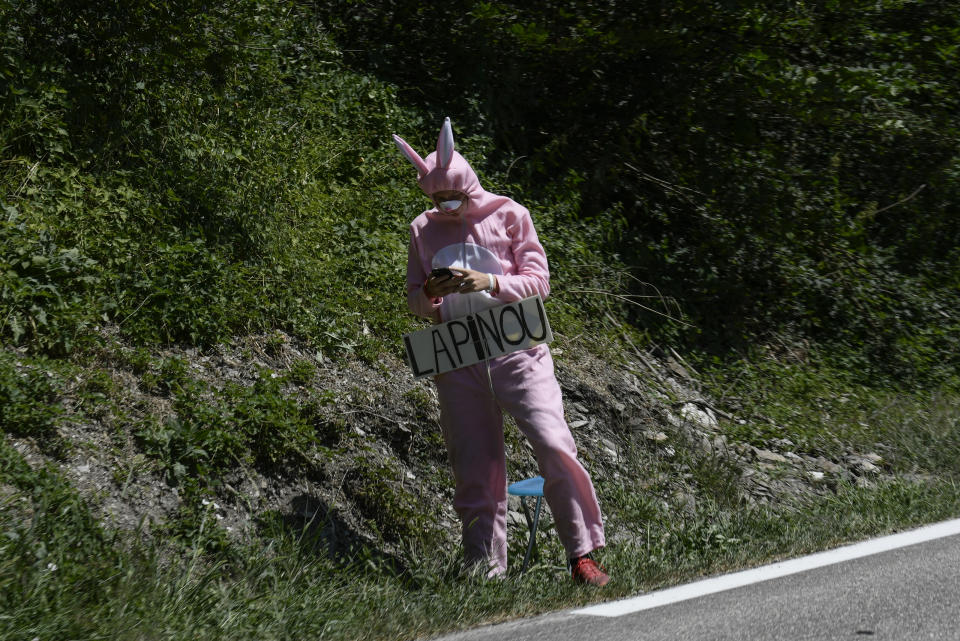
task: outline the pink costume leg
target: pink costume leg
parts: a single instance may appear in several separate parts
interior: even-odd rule
[[[490,566],[489,577],[505,573],[507,565],[506,528],[507,496],[502,414],[498,405],[491,395],[485,363],[436,376],[444,438],[455,480],[454,507],[462,521],[464,553],[467,564],[486,563]]]
[[[545,478],[544,493],[555,519],[558,535],[570,559],[589,553],[605,544],[602,517],[591,479],[577,458],[577,449],[564,418],[561,391],[555,377],[552,358],[547,347],[543,346],[514,353],[491,361],[491,374],[497,399],[502,407],[514,417],[520,429],[534,448],[541,474]]]

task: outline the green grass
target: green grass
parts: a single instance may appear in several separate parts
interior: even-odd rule
[[[140,639],[184,638],[283,639],[291,638],[372,639],[413,638],[648,591],[950,517],[960,512],[960,429],[957,385],[949,380],[934,390],[872,388],[811,352],[803,359],[744,358],[733,364],[699,363],[706,391],[738,420],[720,422],[731,445],[794,442],[794,450],[841,461],[847,453],[872,451],[882,455],[883,476],[863,488],[839,478],[822,494],[783,495],[766,504],[749,502],[739,479],[743,466],[671,438],[676,454],[668,457],[638,436],[624,435],[620,476],[599,478],[596,484],[611,541],[600,557],[616,578],[603,592],[573,586],[560,563],[564,554],[549,521],[540,533],[540,554],[527,575],[517,575],[526,535],[521,529],[510,532],[512,570],[507,580],[491,582],[461,573],[458,548],[445,544],[413,498],[391,483],[401,471],[357,450],[343,487],[377,536],[399,552],[386,556],[375,547],[359,546],[350,557],[330,557],[308,529],[293,532],[279,514],[260,514],[257,533],[244,544],[229,539],[202,499],[214,497],[220,474],[243,462],[268,472],[339,439],[336,425],[318,417],[331,398],[323,391],[290,393],[316,373],[314,364],[295,361],[285,374],[265,370],[248,386],[212,386],[192,376],[182,358],[154,358],[142,349],[119,348],[83,363],[51,365],[49,358],[2,353],[0,368],[7,437],[0,446],[0,639],[67,638]],[[97,522],[91,509],[55,466],[28,465],[8,439],[49,439],[65,415],[48,402],[68,390],[78,415],[96,417],[105,406],[122,415],[124,408],[101,361],[111,359],[137,373],[147,390],[168,399],[177,410],[178,424],[142,422],[138,435],[143,465],[167,472],[185,499],[178,515],[150,535],[115,531]],[[414,412],[429,419],[430,400],[417,387],[404,396]]]
[[[0,351],[0,429],[8,433],[50,438],[54,435],[56,422],[62,411],[54,403],[58,394],[57,381],[46,371],[45,362],[40,360],[17,358],[12,354],[5,351]]]
[[[89,508],[54,468],[32,468],[5,441],[0,448],[0,638],[195,639],[387,639],[424,637],[476,625],[658,589],[702,577],[825,549],[843,543],[957,516],[960,500],[955,452],[960,441],[955,388],[947,386],[936,393],[875,390],[833,380],[822,371],[808,397],[797,396],[806,383],[796,377],[799,366],[743,361],[740,374],[765,378],[739,389],[753,391],[751,408],[777,417],[776,408],[806,397],[809,410],[794,418],[789,431],[748,433],[740,424],[727,424],[728,438],[763,444],[768,436],[787,438],[835,456],[852,447],[881,444],[886,471],[896,473],[863,488],[841,480],[829,493],[782,497],[767,504],[749,504],[736,483],[738,467],[679,444],[675,462],[639,445],[626,448],[620,479],[608,478],[596,484],[611,540],[601,557],[616,579],[602,592],[573,586],[560,562],[563,552],[549,523],[539,535],[539,556],[525,576],[517,573],[526,535],[521,529],[510,532],[512,571],[505,581],[490,581],[461,573],[458,549],[444,546],[414,519],[382,536],[393,541],[400,553],[387,558],[369,547],[356,548],[352,557],[333,559],[310,533],[316,529],[293,530],[267,513],[260,518],[258,534],[246,544],[231,542],[199,501],[187,503],[169,536],[156,538],[109,531],[93,519]],[[410,513],[409,498],[388,492],[367,462],[352,490],[372,501],[371,510]],[[835,406],[815,401],[830,389],[833,397],[855,396],[857,409],[839,413]],[[839,422],[829,439],[817,439],[828,413]],[[694,504],[686,504],[674,494],[679,483],[695,496]],[[872,416],[871,437],[862,439],[859,417]],[[670,476],[680,462],[688,472]]]
[[[743,359],[706,370],[709,390],[722,406],[732,409],[743,421],[725,423],[724,430],[731,438],[761,446],[773,439],[787,439],[794,443],[795,451],[840,456],[849,448],[863,453],[876,450],[895,473],[917,472],[957,476],[960,472],[960,416],[955,407],[960,385],[956,378],[947,378],[926,388],[904,389],[889,384],[871,385],[851,369],[840,367],[813,351],[802,361],[779,361],[771,358]]]
[[[214,556],[186,546],[178,555],[147,541],[111,537],[90,520],[82,504],[51,473],[26,473],[13,461],[20,474],[18,491],[5,493],[0,542],[0,596],[4,614],[0,619],[0,638],[195,639],[293,639],[297,638],[372,639],[416,638],[475,625],[657,589],[698,577],[818,550],[829,546],[955,515],[960,489],[950,481],[927,485],[894,482],[869,490],[843,486],[835,495],[808,503],[800,509],[757,508],[728,511],[708,503],[690,517],[648,520],[640,540],[609,545],[601,559],[614,573],[615,581],[602,592],[575,586],[566,578],[564,569],[545,559],[560,557],[554,535],[543,535],[542,561],[521,577],[514,572],[502,582],[461,575],[456,551],[419,546],[411,540],[406,557],[412,562],[404,571],[362,553],[349,564],[337,564],[318,554],[309,540],[290,532],[266,529],[256,543]],[[515,532],[510,557],[518,562],[523,536]],[[11,470],[11,454],[4,448],[4,472]],[[605,497],[607,510],[620,508]]]

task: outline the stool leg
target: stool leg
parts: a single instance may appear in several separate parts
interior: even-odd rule
[[[527,505],[525,496],[521,496],[520,499],[523,512],[528,529],[532,528],[532,522],[529,510]]]
[[[527,568],[531,553],[536,543],[536,533],[540,516],[543,497],[538,495],[535,509],[534,518],[531,528],[530,537],[526,553],[522,564],[521,573],[525,572]],[[526,505],[524,500],[522,503],[526,513]]]

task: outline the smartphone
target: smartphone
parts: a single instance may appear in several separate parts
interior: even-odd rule
[[[436,268],[431,271],[429,276],[432,278],[442,277],[451,278],[457,275],[457,274],[447,267],[439,267],[441,268]]]

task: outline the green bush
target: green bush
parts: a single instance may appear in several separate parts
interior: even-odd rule
[[[57,401],[61,391],[50,374],[46,370],[42,361],[21,362],[16,356],[5,351],[0,351],[0,431],[21,436],[31,436],[43,439],[55,435],[56,424],[63,412]]]
[[[560,255],[599,232],[611,232],[600,246],[601,262],[623,262],[635,279],[628,295],[651,296],[650,284],[681,308],[695,330],[681,332],[660,308],[624,307],[632,322],[656,338],[720,351],[779,336],[827,341],[867,361],[873,375],[936,380],[939,361],[955,366],[960,225],[951,205],[958,200],[959,85],[956,71],[960,18],[952,8],[939,3],[893,2],[802,3],[775,9],[731,3],[709,9],[692,2],[596,4],[565,0],[528,5],[512,2],[427,3],[396,0],[376,6],[344,0],[329,0],[316,4],[355,67],[420,90],[409,98],[426,111],[434,111],[436,94],[463,96],[444,107],[463,134],[483,133],[491,144],[487,165],[506,172],[528,198],[571,204],[575,223],[563,226]],[[434,41],[436,32],[448,35],[430,47],[411,47],[408,43]]]
[[[345,477],[344,490],[368,522],[385,540],[392,541],[417,539],[422,542],[427,540],[429,520],[421,505],[413,495],[402,488],[403,472],[388,460],[380,462],[358,457],[355,465]]]
[[[79,340],[83,339],[96,320],[91,292],[99,279],[95,261],[82,254],[77,247],[59,247],[46,231],[35,232],[19,227],[13,222],[0,222],[0,313],[3,317],[0,335],[14,344],[29,343],[53,353],[68,353]],[[12,212],[9,220],[16,220]]]
[[[373,202],[395,202],[391,163],[383,164],[382,144],[393,130],[416,128],[398,105],[393,87],[344,69],[317,19],[295,4],[234,0],[214,6],[187,0],[173,9],[144,1],[110,8],[33,0],[0,15],[0,73],[13,80],[1,90],[0,146],[10,161],[0,166],[2,216],[17,226],[3,231],[3,247],[47,243],[48,252],[77,249],[78,262],[41,277],[11,269],[0,306],[6,333],[41,351],[68,352],[79,336],[102,320],[116,322],[133,341],[211,344],[235,334],[280,326],[333,351],[358,347],[363,323],[356,322],[358,301],[373,291],[378,301],[396,283],[375,278],[372,264],[402,270],[405,226],[386,232],[383,223],[359,213]],[[358,293],[346,284],[362,273],[369,275]],[[370,322],[397,318],[384,307]],[[341,228],[349,220],[363,221],[357,229]],[[360,197],[357,191],[375,186],[375,193]]]
[[[240,465],[255,465],[264,470],[276,469],[282,463],[303,464],[314,445],[314,429],[308,419],[312,415],[309,407],[303,408],[283,391],[283,380],[274,373],[264,370],[252,385],[228,384],[221,390],[214,390],[188,379],[172,387],[174,413],[162,420],[150,419],[137,431],[144,449],[163,465],[171,479],[179,482],[188,477],[196,479],[203,487],[214,481],[219,472]]]
[[[426,203],[388,137],[400,131],[426,152],[442,114],[457,119],[458,143],[491,190],[513,195],[531,208],[551,257],[562,323],[609,315],[658,340],[689,343],[718,352],[780,337],[828,342],[876,375],[923,382],[956,368],[960,228],[948,205],[957,199],[957,77],[953,70],[960,30],[956,13],[930,3],[795,5],[781,11],[729,5],[708,12],[693,4],[597,6],[566,0],[525,8],[509,2],[469,2],[463,6],[391,0],[388,11],[343,0],[304,4],[235,0],[217,4],[183,0],[174,7],[141,1],[108,7],[48,0],[21,0],[0,15],[0,144],[6,161],[0,165],[1,333],[33,350],[68,353],[101,322],[115,323],[136,343],[181,342],[207,346],[244,332],[285,329],[330,352],[354,352],[370,358],[414,325],[401,308],[407,223]],[[437,115],[435,96],[443,91],[461,96]],[[409,47],[442,31],[452,35],[432,48]],[[577,292],[577,304],[563,304],[565,290]]]

